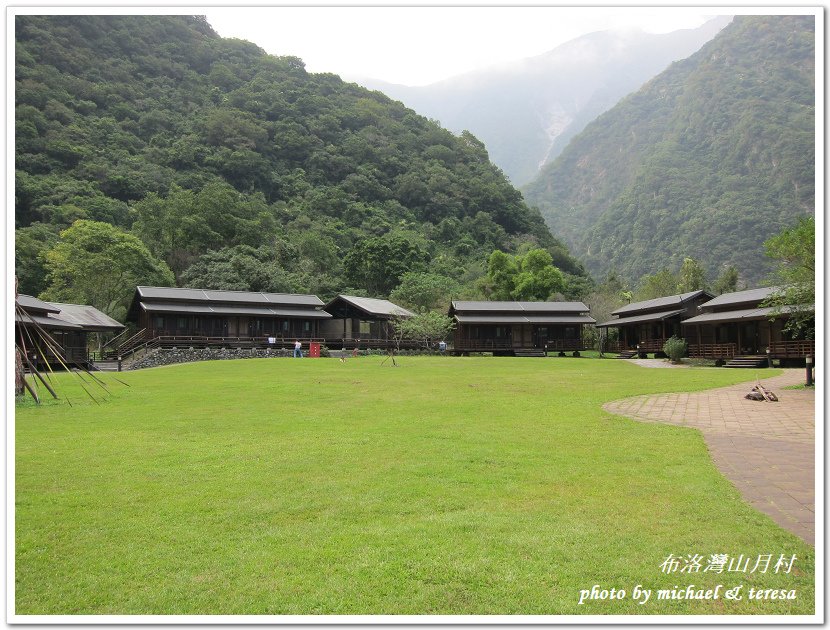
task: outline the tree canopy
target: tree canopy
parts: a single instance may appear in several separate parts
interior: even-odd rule
[[[777,285],[777,289],[766,303],[774,307],[774,313],[786,312],[789,316],[785,326],[788,331],[795,334],[804,334],[811,339],[814,334],[815,302],[815,221],[813,217],[802,217],[792,226],[785,229],[765,242],[766,254],[777,262],[777,267],[771,278]]]
[[[45,254],[48,286],[41,296],[48,301],[90,304],[114,318],[123,320],[137,285],[162,286],[173,286],[174,276],[165,263],[153,257],[149,250],[137,237],[107,223],[84,220],[78,220],[61,233],[57,244]]]
[[[482,285],[483,291],[488,298],[495,300],[541,301],[546,301],[555,294],[562,293],[565,289],[565,277],[561,270],[554,266],[552,256],[544,249],[533,249],[522,255],[511,255],[499,250],[493,251],[488,261],[487,276]]]

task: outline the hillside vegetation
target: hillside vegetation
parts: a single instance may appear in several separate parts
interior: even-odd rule
[[[396,287],[405,271],[418,271],[450,280],[469,294],[494,248],[516,253],[541,246],[551,254],[556,265],[568,274],[585,275],[581,266],[551,234],[538,211],[530,209],[490,159],[482,143],[468,132],[457,136],[381,94],[345,82],[332,74],[308,74],[299,58],[270,56],[249,42],[220,38],[202,18],[175,16],[19,16],[15,18],[16,180],[15,184],[16,266],[21,292],[68,299],[55,260],[46,256],[64,230],[80,219],[107,225],[81,224],[85,233],[115,235],[106,225],[139,237],[152,255],[171,269],[178,284],[216,288],[318,293],[323,299],[344,291],[384,295]]]
[[[589,125],[545,171],[523,191],[528,202],[540,208],[548,223],[599,278],[613,270],[629,281],[667,267],[677,268],[686,256],[698,260],[712,273],[729,266],[736,267],[745,283],[760,283],[771,267],[764,257],[763,242],[801,217],[814,213],[815,134],[815,37],[813,16],[739,16],[713,40],[688,59],[677,63]]]

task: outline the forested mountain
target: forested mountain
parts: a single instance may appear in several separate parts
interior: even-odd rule
[[[671,62],[686,58],[715,36],[730,20],[730,16],[720,16],[695,29],[687,29],[664,34],[650,34],[640,31],[602,31],[579,37],[539,56],[509,62],[422,87],[395,85],[369,79],[357,80],[363,85],[381,91],[456,132],[468,129],[485,143],[492,159],[518,187],[527,183],[537,175],[542,165],[554,159],[574,136],[599,115],[669,66]]]
[[[15,22],[16,185],[16,268],[22,293],[39,294],[58,278],[59,257],[45,255],[58,239],[58,233],[80,219],[106,223],[140,238],[151,254],[171,268],[178,283],[218,288],[317,293],[325,298],[343,290],[383,296],[396,287],[404,271],[419,271],[448,280],[469,293],[494,248],[513,252],[544,247],[563,271],[580,276],[584,271],[489,159],[483,144],[468,132],[457,136],[382,94],[343,81],[332,74],[308,74],[299,58],[270,56],[249,42],[220,38],[202,18],[173,16],[16,16]],[[83,224],[83,236],[108,233],[99,226]]]
[[[676,269],[686,256],[695,258],[713,273],[727,265],[735,265],[746,283],[759,283],[770,268],[761,243],[802,216],[814,213],[815,139],[815,37],[813,16],[739,16],[713,40],[688,59],[677,63],[589,125],[541,175],[523,190],[527,201],[540,209],[551,227],[599,278],[613,270],[630,281],[667,267]]]

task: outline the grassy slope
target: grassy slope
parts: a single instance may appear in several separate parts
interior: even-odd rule
[[[602,402],[641,393],[703,389],[755,378],[755,372],[712,370],[648,370],[620,362],[581,359],[403,358],[398,369],[380,365],[381,358],[363,358],[343,364],[334,360],[249,360],[194,364],[122,374],[131,388],[116,384],[100,408],[64,386],[75,406],[19,407],[16,419],[16,613],[336,614],[813,613],[814,550],[742,502],[737,492],[713,467],[701,435],[695,430],[634,422],[602,412]],[[596,584],[621,588],[741,583],[799,589],[796,602],[622,602],[576,605],[580,590]],[[798,555],[793,574],[661,574],[659,565],[668,554]]]

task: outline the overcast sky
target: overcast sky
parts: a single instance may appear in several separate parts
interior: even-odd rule
[[[331,72],[348,79],[373,78],[406,85],[425,85],[472,70],[508,61],[539,55],[581,35],[600,30],[638,28],[653,33],[662,33],[684,28],[696,28],[713,15],[735,13],[716,7],[521,7],[449,6],[417,7],[387,6],[358,7],[287,7],[203,8],[208,21],[219,35],[252,41],[271,54],[300,56],[309,72]]]

